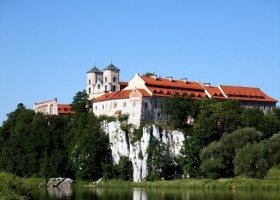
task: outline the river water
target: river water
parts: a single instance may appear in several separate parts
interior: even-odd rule
[[[143,189],[139,188],[129,189],[119,189],[97,188],[72,188],[74,189],[66,188],[62,189],[58,188],[40,188],[34,190],[34,199],[43,200],[280,200],[280,192],[259,192],[220,191],[208,191],[196,190],[174,189]]]

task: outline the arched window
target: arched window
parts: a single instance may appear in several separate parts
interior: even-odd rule
[[[91,84],[91,80],[89,80],[89,86]]]
[[[105,82],[107,82],[107,77],[105,77]]]
[[[91,88],[89,88],[88,91],[89,94],[91,94]]]
[[[116,77],[114,77],[113,80],[113,82],[116,82]]]

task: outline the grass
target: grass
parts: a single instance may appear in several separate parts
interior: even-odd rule
[[[163,181],[145,182],[141,182],[137,183],[125,181],[117,180],[111,180],[105,181],[99,184],[94,184],[95,187],[116,188],[136,188],[134,187],[141,188],[172,188],[191,189],[214,190],[228,190],[251,191],[280,191],[280,184],[279,180],[273,179],[262,179],[264,180],[256,179],[250,179],[246,178],[236,177],[237,178],[223,179],[214,180],[208,179],[183,179]]]
[[[0,199],[6,199],[21,200],[28,199],[31,195],[31,188],[24,183],[21,178],[18,177],[12,174],[6,173],[0,173]]]

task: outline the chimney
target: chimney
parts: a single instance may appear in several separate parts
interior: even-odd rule
[[[167,77],[165,78],[172,82],[173,81],[173,77],[171,75],[170,77]]]
[[[153,75],[149,77],[156,79],[154,80],[157,80],[157,75]]]
[[[212,85],[209,83],[204,83],[203,86],[207,86],[210,87]]]
[[[181,78],[180,80],[185,82],[186,84],[187,82],[187,78]]]

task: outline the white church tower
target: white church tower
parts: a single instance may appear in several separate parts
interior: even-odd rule
[[[90,100],[94,98],[96,98],[106,93],[112,93],[110,92],[120,91],[119,76],[119,72],[120,70],[111,63],[110,65],[103,69],[103,72],[99,70],[96,66],[89,71],[87,73],[87,82],[86,91]]]
[[[89,99],[90,99],[97,98],[95,97],[102,95],[104,91],[102,90],[101,89],[102,82],[103,78],[103,72],[101,71],[95,66],[95,67],[91,69],[91,70],[87,72],[87,85],[86,90],[89,97]],[[98,93],[102,93],[99,95],[98,94]]]
[[[120,91],[119,78],[119,72],[120,70],[111,63],[108,67],[104,68],[103,73],[103,80],[105,92],[111,92]]]

